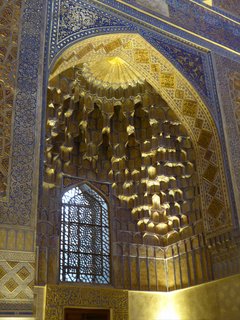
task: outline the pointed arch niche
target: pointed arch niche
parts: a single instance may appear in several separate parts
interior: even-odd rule
[[[50,221],[50,233],[53,245],[57,246],[59,242],[59,201],[62,193],[63,179],[77,177],[96,184],[107,191],[110,207],[110,221],[112,260],[112,285],[118,288],[141,290],[172,290],[208,281],[216,277],[212,272],[211,252],[207,248],[208,242],[230,231],[232,226],[228,194],[219,138],[215,124],[208,110],[193,87],[166,58],[140,36],[135,34],[116,34],[99,36],[84,40],[66,49],[52,66],[49,81],[46,132],[44,183],[40,224],[44,219]],[[57,267],[59,258],[54,250],[46,250],[39,234],[39,271],[39,283],[54,282],[58,281]],[[123,78],[132,77],[129,86],[108,89],[89,71],[98,69],[96,73],[103,81],[108,82],[103,75],[113,61],[119,65],[120,61]],[[53,259],[47,268],[45,265],[48,259]],[[48,258],[49,252],[55,253]],[[111,91],[111,99],[107,96]],[[127,70],[131,71],[129,76]]]

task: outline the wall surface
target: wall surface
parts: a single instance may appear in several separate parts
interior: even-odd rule
[[[223,320],[227,319],[235,320],[239,320],[240,304],[239,290],[240,288],[240,275],[201,285],[195,287],[177,291],[173,293],[157,293],[135,292],[129,292],[129,320],[164,320],[168,319],[177,320]]]
[[[46,298],[45,313],[45,320],[63,320],[64,310],[65,307],[78,308],[86,308],[107,309],[111,309],[111,318],[115,320],[128,320],[128,292],[124,290],[116,290],[109,287],[100,286],[96,287],[83,285],[66,285],[49,285],[45,287]],[[44,306],[38,305],[38,309],[44,309]],[[38,320],[42,319],[40,316]]]
[[[44,304],[46,301],[46,308],[45,317],[39,314],[36,319],[58,320],[62,319],[64,307],[89,308],[104,308],[111,309],[112,320],[123,320],[127,319],[132,320],[205,320],[223,320],[227,319],[235,320],[239,320],[240,304],[240,299],[239,295],[240,285],[240,274],[209,283],[169,293],[160,293],[136,291],[115,290],[110,288],[103,288],[99,289],[89,286],[77,285],[58,285],[45,287],[45,300],[40,297],[44,297],[43,288],[38,287],[38,295],[40,298],[38,302],[38,310],[44,310]]]

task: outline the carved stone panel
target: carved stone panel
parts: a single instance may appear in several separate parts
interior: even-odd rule
[[[128,291],[110,289],[106,288],[96,288],[85,286],[76,285],[76,286],[57,285],[51,286],[47,286],[46,293],[46,308],[45,319],[52,320],[63,320],[64,309],[65,307],[88,308],[97,308],[110,309],[112,314],[112,320],[128,320]]]

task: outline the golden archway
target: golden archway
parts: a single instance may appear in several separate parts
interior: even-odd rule
[[[196,163],[198,171],[200,191],[205,232],[206,235],[218,235],[227,231],[231,228],[231,215],[229,207],[229,202],[220,143],[215,123],[212,118],[209,111],[193,87],[167,59],[140,36],[135,34],[115,34],[113,35],[104,35],[84,40],[76,44],[65,50],[53,65],[49,79],[50,81],[63,72],[82,63],[91,61],[93,62],[98,60],[102,57],[118,57],[125,61],[143,77],[162,97],[176,114],[188,132],[193,143],[196,154]]]
[[[114,223],[109,227],[112,231],[112,267],[114,271],[114,287],[124,289],[163,291],[186,287],[213,279],[211,260],[211,249],[208,248],[206,239],[216,237],[231,230],[231,216],[220,142],[215,124],[207,108],[195,90],[167,59],[140,36],[135,34],[115,34],[96,37],[84,40],[65,50],[53,65],[50,71],[46,126],[45,171],[43,192],[41,202],[42,208],[38,231],[39,253],[39,283],[56,282],[58,278],[58,252],[55,245],[59,243],[59,235],[56,222],[59,218],[58,200],[61,196],[61,186],[65,187],[75,178],[91,181],[100,190],[108,195],[110,206],[110,217]],[[166,145],[166,140],[172,141],[173,136],[175,143],[179,137],[181,147]],[[179,136],[171,133],[171,126],[177,125],[181,128]],[[181,152],[171,162],[172,150]],[[183,185],[178,176],[188,179],[189,183]],[[104,74],[105,69],[113,75],[114,81]],[[174,161],[181,164],[183,169],[173,166]],[[121,91],[125,98],[121,100]]]

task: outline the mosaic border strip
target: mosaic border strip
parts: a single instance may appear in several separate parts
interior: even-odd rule
[[[9,203],[0,203],[0,223],[15,225],[33,225],[34,219],[31,213],[32,209],[33,193],[33,186],[35,162],[34,156],[35,152],[35,136],[37,121],[37,116],[40,60],[43,25],[46,3],[42,0],[25,0],[22,18],[22,29],[19,56],[19,64],[17,76],[17,85],[15,103],[14,125],[12,136],[12,144],[11,167],[9,183]]]

